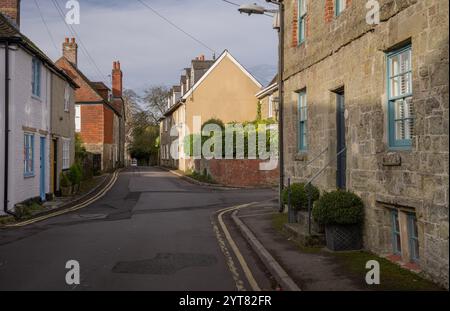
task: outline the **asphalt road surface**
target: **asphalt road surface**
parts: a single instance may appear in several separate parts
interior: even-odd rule
[[[270,190],[213,190],[188,183],[169,173],[155,168],[130,168],[121,173],[116,184],[103,198],[86,208],[22,228],[0,230],[0,290],[131,290],[232,291],[236,290],[235,281],[220,247],[211,223],[211,218],[215,211],[236,205],[273,199],[277,194]],[[79,285],[66,285],[66,262],[76,260],[80,263],[81,281]]]

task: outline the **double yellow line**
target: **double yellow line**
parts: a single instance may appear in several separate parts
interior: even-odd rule
[[[239,262],[244,273],[253,291],[261,291],[261,290],[248,265],[238,247],[235,242],[232,238],[230,233],[226,225],[223,220],[223,216],[228,213],[239,210],[246,207],[250,206],[255,203],[252,203],[233,207],[224,209],[217,212],[218,214],[217,218],[220,225],[224,234],[226,239],[231,247],[236,257]]]
[[[93,197],[79,204],[67,209],[62,210],[46,215],[38,217],[22,222],[5,226],[8,227],[23,227],[35,223],[54,217],[65,214],[71,212],[79,210],[86,207],[95,202],[101,198],[113,187],[117,180],[120,170],[114,172],[112,178],[104,188]]]

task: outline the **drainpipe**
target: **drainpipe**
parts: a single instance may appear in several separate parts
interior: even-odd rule
[[[8,183],[9,159],[9,99],[9,87],[10,81],[9,66],[9,43],[6,39],[5,44],[5,126],[4,130],[5,140],[5,144],[4,151],[5,149],[4,176],[4,212],[9,215],[13,216],[17,218],[16,214],[8,210],[8,205],[9,201],[8,196],[8,191],[9,187]]]

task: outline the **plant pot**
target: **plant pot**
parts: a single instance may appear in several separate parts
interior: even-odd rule
[[[328,225],[325,227],[326,237],[326,242],[328,250],[337,251],[346,251],[359,250],[362,248],[361,227],[360,225]]]
[[[64,197],[70,196],[72,193],[72,187],[61,187],[61,195]]]

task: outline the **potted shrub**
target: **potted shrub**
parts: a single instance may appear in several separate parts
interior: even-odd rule
[[[60,181],[61,195],[64,197],[70,196],[72,192],[72,184],[67,173],[62,172],[60,175]]]
[[[319,223],[325,226],[327,248],[334,251],[360,250],[362,246],[361,231],[361,226],[364,216],[364,204],[360,197],[351,192],[339,190],[329,193],[325,193],[316,203],[313,209],[313,218]]]
[[[81,168],[78,164],[74,164],[70,167],[69,172],[69,178],[71,183],[73,187],[73,192],[74,194],[78,192],[79,190],[82,178],[82,172]]]
[[[295,183],[291,185],[290,190],[291,193],[290,196],[291,207],[294,213],[295,222],[300,220],[298,218],[305,220],[304,218],[306,217],[306,222],[309,217],[308,212],[308,193],[310,190],[311,200],[311,204],[318,200],[320,196],[320,192],[318,188],[311,184],[307,186],[305,183]],[[289,202],[289,189],[287,188],[283,190],[283,203],[287,206]],[[303,223],[302,221],[299,222]]]

